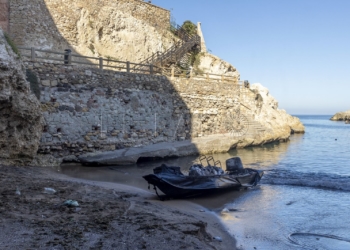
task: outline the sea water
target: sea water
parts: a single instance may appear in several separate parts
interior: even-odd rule
[[[265,174],[259,187],[246,192],[237,199],[227,202],[220,214],[220,218],[237,240],[237,246],[242,249],[350,249],[350,125],[340,122],[329,121],[330,116],[298,116],[306,128],[306,133],[301,135],[293,135],[289,142],[265,147],[237,150],[237,155],[241,156],[244,163],[254,168],[265,170]]]
[[[231,234],[236,238],[238,249],[325,249],[329,250],[344,249],[350,249],[350,125],[343,122],[336,122],[328,120],[331,116],[298,116],[305,126],[306,133],[292,135],[289,142],[268,144],[263,146],[234,150],[227,153],[214,155],[215,160],[223,162],[228,158],[234,156],[240,156],[245,166],[266,171],[258,187],[234,193],[226,193],[221,195],[191,199],[191,201],[201,204],[217,215]],[[182,166],[182,170],[186,171],[191,164],[195,162],[197,157],[190,156],[159,162],[147,162],[132,166],[118,167],[90,168],[75,166],[64,166],[59,170],[69,175],[81,178],[122,183],[146,189],[148,184],[142,179],[142,175],[151,173],[153,168],[164,162],[170,165]]]

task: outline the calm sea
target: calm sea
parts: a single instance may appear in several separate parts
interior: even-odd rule
[[[269,144],[264,146],[235,150],[225,154],[214,155],[215,159],[224,162],[228,158],[234,156],[240,156],[245,166],[253,168],[265,170],[265,174],[259,186],[234,195],[226,194],[214,197],[195,199],[191,200],[208,208],[211,213],[215,213],[222,221],[229,231],[237,240],[237,246],[241,249],[328,249],[332,250],[341,249],[350,249],[350,125],[343,122],[333,122],[328,119],[332,116],[308,116],[298,116],[307,129],[305,134],[292,135],[289,142]],[[72,176],[87,179],[117,182],[144,188],[148,187],[141,176],[152,172],[153,167],[158,166],[160,162],[149,162],[129,167],[87,168],[76,166],[62,166],[60,171]],[[183,166],[182,170],[186,170],[196,159],[195,156],[163,161],[168,164]]]
[[[226,203],[220,216],[224,223],[236,238],[241,249],[327,249],[331,250],[342,249],[350,249],[350,125],[340,122],[329,121],[330,116],[299,116],[306,129],[306,133],[302,135],[293,135],[288,143],[284,143],[256,148],[238,150],[237,154],[241,156],[245,162],[255,168],[266,170],[259,188],[251,190],[233,201]],[[230,213],[229,208],[235,211]]]

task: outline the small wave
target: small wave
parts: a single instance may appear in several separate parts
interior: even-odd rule
[[[265,171],[264,175],[260,182],[260,183],[264,184],[279,185],[289,185],[307,187],[325,188],[330,189],[346,191],[350,191],[350,176],[343,176],[334,174],[316,173],[305,173],[293,171],[285,170],[280,170],[274,169]]]
[[[329,243],[334,246],[334,244],[336,244],[339,242],[343,243],[343,245],[346,244],[345,248],[343,249],[348,249],[350,246],[348,243],[350,243],[350,239],[340,237],[333,235],[325,234],[311,233],[307,233],[297,232],[289,235],[288,240],[294,244],[303,247],[303,249],[314,249],[317,247],[316,249],[321,249],[316,245],[320,245],[318,244],[314,244],[317,243],[309,239],[306,238],[308,238],[312,237],[316,239],[316,241],[318,241],[322,238],[331,240]],[[307,241],[307,243],[303,243],[302,237],[303,239],[304,237]]]

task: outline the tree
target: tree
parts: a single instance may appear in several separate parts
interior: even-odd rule
[[[189,20],[188,20],[184,21],[184,22],[181,27],[185,30],[188,34],[193,35],[197,33],[197,26]]]

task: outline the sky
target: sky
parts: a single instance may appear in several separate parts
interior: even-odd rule
[[[279,103],[279,108],[284,109],[290,114],[319,114],[332,115],[338,112],[350,110],[350,0],[175,0],[152,0],[153,4],[169,10],[176,23],[180,25],[186,20],[190,20],[195,23],[200,22],[207,48],[213,54],[230,63],[240,72],[241,80],[247,80],[251,83],[260,83],[269,89],[270,93]]]

